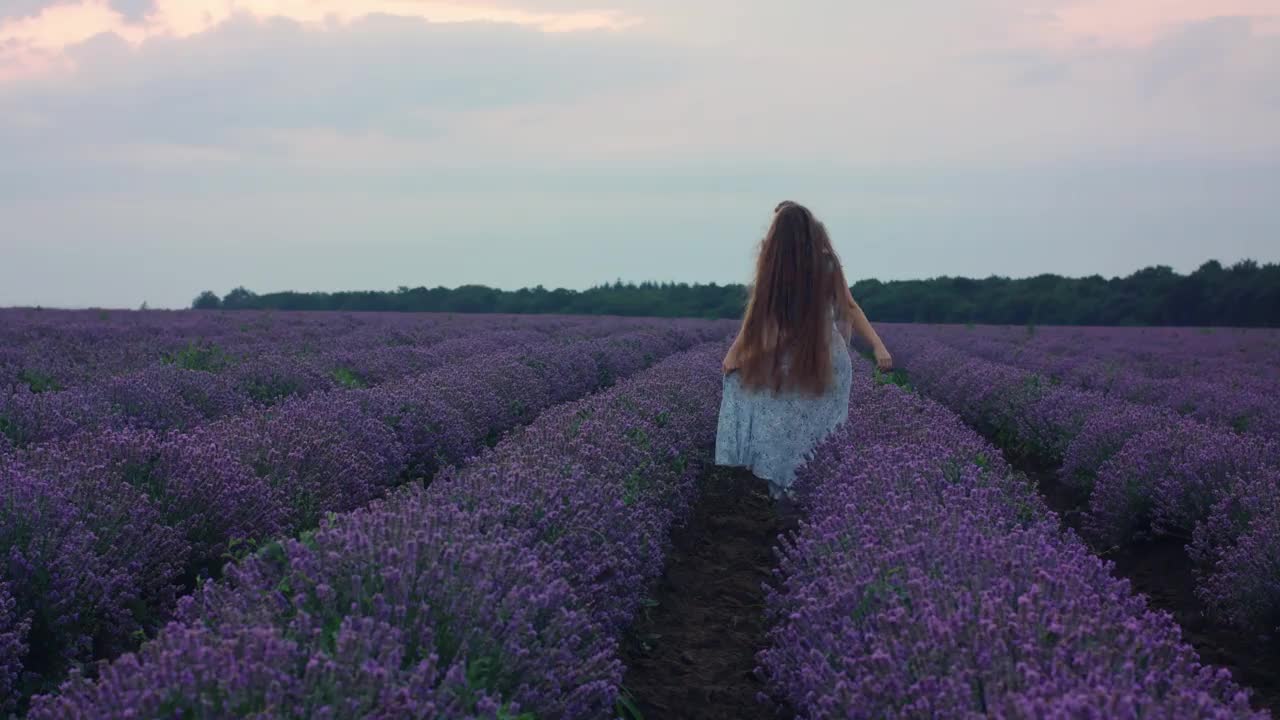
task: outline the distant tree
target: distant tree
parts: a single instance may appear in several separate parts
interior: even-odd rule
[[[140,311],[145,311],[149,310],[149,307],[148,303],[144,300],[141,304],[139,308]]]
[[[257,296],[242,286],[234,289],[225,295],[222,300],[222,307],[229,310],[242,309],[251,309],[255,307]]]
[[[216,294],[211,291],[206,290],[199,295],[192,303],[192,308],[196,310],[209,310],[220,309],[222,306],[222,301]]]
[[[873,320],[893,322],[976,323],[1029,325],[1207,325],[1280,327],[1280,265],[1245,260],[1228,267],[1211,260],[1187,276],[1165,266],[1147,267],[1126,277],[1069,278],[1048,274],[1022,279],[993,276],[977,279],[954,277],[899,281],[860,280],[851,287],[855,298]],[[473,284],[452,289],[402,286],[391,292],[277,293],[258,295],[240,286],[220,300],[210,292],[203,293],[192,306],[200,308],[417,312],[600,314],[635,316],[741,318],[750,290],[741,284],[627,283],[617,280],[581,291],[537,286],[510,292]]]

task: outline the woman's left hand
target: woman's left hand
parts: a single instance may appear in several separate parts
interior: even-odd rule
[[[884,346],[880,346],[875,349],[875,358],[878,369],[883,372],[888,372],[894,369],[893,359],[891,355]]]

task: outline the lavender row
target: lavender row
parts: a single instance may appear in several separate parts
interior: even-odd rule
[[[1280,380],[1280,332],[1272,329],[1141,327],[1047,327],[914,325],[934,338],[961,346],[988,359],[1001,360],[1017,359],[1018,364],[1042,362],[1049,363],[1044,369],[1057,369],[1084,379],[1088,375],[1105,374],[1108,369],[1127,369],[1147,378],[1189,378],[1203,375],[1215,369],[1228,369],[1244,380],[1261,379]]]
[[[0,310],[0,386],[5,386],[22,373],[44,389],[97,383],[101,379],[142,369],[160,362],[201,367],[228,363],[251,362],[263,356],[278,355],[314,357],[350,349],[371,350],[424,348],[443,341],[492,332],[540,333],[549,336],[577,336],[669,326],[691,326],[708,324],[698,320],[661,321],[639,318],[374,313],[182,312],[110,312],[106,321],[92,313]]]
[[[250,409],[325,390],[367,388],[476,356],[508,348],[520,348],[550,341],[603,337],[629,328],[655,330],[674,326],[690,332],[705,332],[718,324],[698,321],[682,323],[621,323],[596,319],[569,324],[531,323],[527,329],[489,330],[423,344],[354,343],[349,336],[336,346],[307,349],[286,337],[274,339],[278,344],[268,352],[231,362],[223,359],[216,345],[200,346],[180,364],[157,362],[144,368],[61,391],[37,391],[22,382],[0,392],[0,434],[9,444],[25,446],[67,437],[81,432],[127,425],[157,430],[189,429],[210,420],[239,414]]]
[[[161,364],[106,379],[98,383],[55,392],[33,392],[21,385],[0,399],[0,431],[13,445],[32,446],[106,428],[134,427],[159,431],[188,430],[209,421],[245,413],[252,409],[328,390],[365,387],[401,376],[424,372],[452,360],[547,340],[545,336],[529,334],[520,338],[497,332],[447,342],[408,353],[382,353],[377,358],[366,358],[367,366],[355,363],[331,364],[319,358],[270,354],[214,372]]]
[[[660,571],[670,529],[690,511],[702,466],[709,458],[720,386],[716,363],[724,345],[717,343],[666,360],[654,368],[597,396],[554,408],[461,469],[448,471],[428,488],[413,486],[354,513],[329,518],[315,534],[266,547],[184,601],[179,617],[138,653],[126,655],[102,670],[98,681],[70,680],[59,696],[36,698],[30,718],[196,717],[459,718],[601,718],[613,713],[622,675],[617,636],[635,612],[645,587]]]
[[[796,537],[782,544],[778,585],[767,596],[767,608],[774,625],[758,662],[770,689],[805,718],[1009,717],[1016,718],[1264,717],[1250,711],[1247,695],[1222,670],[1202,666],[1169,615],[1154,613],[1069,531],[1062,531],[1029,482],[1009,470],[995,450],[939,404],[891,385],[857,381],[848,424],[822,447],[796,481],[806,519]]]
[[[1001,445],[1050,465],[1060,463],[1059,479],[1089,501],[1084,526],[1090,540],[1104,549],[1157,536],[1175,537],[1188,543],[1187,551],[1195,565],[1198,596],[1218,619],[1250,631],[1274,634],[1280,627],[1280,537],[1274,530],[1280,523],[1280,442],[1189,419],[1167,409],[1130,403],[1076,388],[1048,383],[1034,373],[979,359],[937,342],[899,334],[893,347],[915,383]]]
[[[314,354],[335,347],[419,347],[476,333],[517,328],[510,322],[490,317],[455,319],[437,315],[368,315],[269,313],[30,311],[0,309],[0,386],[27,385],[37,391],[99,383],[104,378],[132,372],[163,362],[204,365],[254,360],[268,354]],[[531,322],[522,329],[541,329],[540,325]],[[548,330],[559,326],[547,323]]]
[[[314,527],[326,514],[359,508],[404,481],[430,477],[437,469],[470,457],[507,429],[530,420],[541,410],[591,392],[702,339],[697,335],[675,331],[642,333],[485,356],[483,362],[454,365],[368,390],[322,393],[203,426],[192,432],[163,434],[136,428],[109,430],[11,455],[0,469],[0,550],[9,560],[0,573],[15,603],[14,616],[27,625],[18,697],[45,688],[71,668],[96,658],[109,658],[136,644],[136,637],[167,620],[181,591],[218,570],[228,555],[251,549],[252,543]]]
[[[352,313],[49,311],[0,310],[0,389],[16,385],[40,391],[83,386],[164,363],[201,368],[256,362],[261,358],[276,355],[312,357],[325,355],[334,349],[412,349],[489,332],[538,332],[549,336],[653,327],[653,320],[569,317],[376,313]]]
[[[1272,400],[1280,391],[1280,377],[1273,370],[1280,365],[1280,351],[1273,344],[1280,335],[1270,331],[1223,331],[1209,335],[1186,329],[1123,329],[1054,329],[1057,333],[1038,330],[1034,335],[993,328],[966,331],[948,327],[892,326],[889,332],[940,341],[973,356],[1026,369],[1054,382],[1059,382],[1130,402],[1163,407],[1195,419],[1269,437],[1280,437],[1280,408]],[[1179,339],[1183,351],[1191,356],[1181,360],[1169,338]],[[1236,342],[1208,342],[1222,337]]]

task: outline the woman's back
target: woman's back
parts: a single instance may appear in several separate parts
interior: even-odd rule
[[[848,352],[849,322],[845,276],[824,227],[802,206],[785,202],[777,207],[772,225],[761,246],[750,302],[739,334],[725,360],[724,389],[717,438],[717,464],[750,468],[756,476],[768,480],[774,498],[787,493],[798,467],[807,459],[814,447],[847,418],[852,367]]]
[[[852,363],[845,343],[836,340],[844,338],[832,322],[832,341],[828,343],[832,378],[820,395],[801,389],[748,388],[744,385],[741,373],[731,372],[725,376],[716,440],[716,464],[749,468],[758,477],[769,481],[770,495],[776,498],[785,495],[794,479],[796,471],[809,457],[813,448],[844,422],[848,415],[852,373]],[[783,367],[790,365],[784,357]]]

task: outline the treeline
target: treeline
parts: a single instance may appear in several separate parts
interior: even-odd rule
[[[1150,267],[1121,278],[1069,278],[1048,274],[1020,280],[994,276],[982,279],[944,277],[909,281],[861,280],[852,287],[852,293],[873,320],[897,322],[1094,325],[1153,325],[1280,326],[1280,265],[1243,261],[1228,267],[1210,260],[1191,274],[1182,275],[1165,266]],[[221,297],[206,290],[193,303],[194,309],[244,309],[538,314],[587,314],[669,317],[733,318],[741,315],[748,293],[743,285],[617,282],[581,291],[538,287],[509,291],[474,285],[453,288],[402,287],[393,291],[255,293],[240,287]]]

